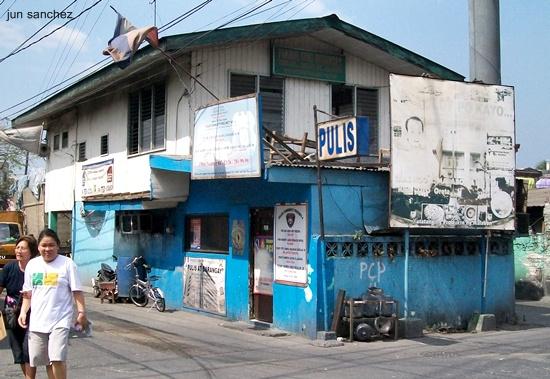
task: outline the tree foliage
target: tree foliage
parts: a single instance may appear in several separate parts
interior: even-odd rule
[[[25,165],[26,152],[12,145],[0,141],[0,210],[6,210],[9,206],[10,200],[15,200],[13,198],[16,188],[17,173],[23,169]]]
[[[535,168],[539,170],[545,171],[546,169],[546,160],[543,160],[541,161],[537,164]]]

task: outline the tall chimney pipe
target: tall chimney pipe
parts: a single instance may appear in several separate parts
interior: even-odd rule
[[[469,0],[469,25],[470,81],[479,81],[489,84],[501,84],[500,36],[499,7],[499,0]]]

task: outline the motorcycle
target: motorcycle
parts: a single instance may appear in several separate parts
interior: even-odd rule
[[[101,263],[101,268],[98,270],[96,278],[91,279],[93,291],[93,296],[97,298],[101,295],[100,283],[109,282],[116,282],[116,272],[109,265],[105,263]],[[115,298],[117,297],[118,291],[118,285],[115,288]]]

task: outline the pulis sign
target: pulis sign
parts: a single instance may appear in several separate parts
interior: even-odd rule
[[[321,160],[328,160],[340,158],[346,158],[355,156],[368,154],[369,134],[369,126],[367,117],[353,117],[349,118],[343,118],[320,123],[318,125],[318,137],[317,135],[319,158]]]

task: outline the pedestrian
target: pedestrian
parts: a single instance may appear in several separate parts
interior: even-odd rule
[[[24,377],[30,379],[35,378],[36,368],[30,366],[26,333],[26,329],[22,328],[17,322],[17,310],[21,305],[21,291],[23,286],[25,270],[29,261],[38,255],[37,240],[31,236],[22,236],[17,239],[15,246],[15,255],[16,259],[6,264],[0,272],[0,295],[6,288],[6,295],[4,305],[4,313],[7,324],[6,330],[10,347],[13,355],[15,364],[20,364]],[[7,319],[15,317],[14,323]]]
[[[74,324],[76,328],[87,329],[88,323],[85,312],[85,301],[75,263],[71,259],[59,254],[60,240],[56,233],[50,229],[44,229],[38,236],[38,248],[40,255],[29,262],[25,271],[25,278],[23,288],[23,300],[19,323],[24,328],[29,327],[28,338],[30,366],[46,365],[51,364],[47,368],[49,378],[60,379],[65,379],[67,375],[66,359],[67,361],[69,332],[74,318],[74,304],[76,304],[77,316]],[[29,320],[27,320],[27,311],[32,308]]]

